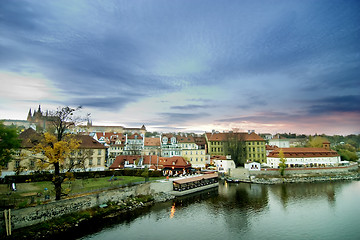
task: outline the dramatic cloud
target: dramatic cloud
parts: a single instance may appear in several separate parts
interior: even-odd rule
[[[142,124],[156,128],[209,131],[215,128],[224,129],[233,127],[250,128],[259,131],[281,131],[288,127],[287,131],[306,132],[315,131],[316,122],[326,115],[331,120],[322,131],[335,134],[333,126],[346,123],[348,127],[340,128],[338,134],[360,133],[359,115],[360,69],[360,3],[356,1],[325,1],[311,0],[303,1],[271,0],[257,1],[205,0],[193,1],[189,0],[91,1],[82,0],[44,1],[29,0],[25,1],[0,1],[0,81],[3,86],[0,90],[0,118],[25,118],[29,108],[36,108],[38,104],[50,109],[62,105],[82,105],[92,114],[93,122],[100,124],[117,123],[130,126]],[[343,118],[332,117],[343,112]]]

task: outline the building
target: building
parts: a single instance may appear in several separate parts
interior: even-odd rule
[[[66,164],[69,164],[69,166],[74,166],[72,171],[103,171],[107,169],[106,164],[106,147],[92,138],[91,136],[85,135],[76,135],[76,139],[81,142],[79,148],[72,152],[70,156],[66,161]],[[65,170],[69,170],[68,166]]]
[[[36,171],[52,171],[52,165],[47,166],[41,163],[42,161],[46,161],[46,157],[41,153],[35,153],[31,150],[42,141],[43,135],[38,133],[30,127],[21,133],[18,137],[22,140],[21,147],[16,154],[13,161],[9,162],[2,172],[2,176],[18,174],[29,174]],[[72,171],[98,171],[106,169],[105,163],[106,157],[106,147],[99,143],[91,137],[86,135],[76,135],[75,138],[81,142],[79,148],[73,151],[70,155],[60,166],[61,172]]]
[[[114,170],[128,168],[147,168],[152,170],[161,169],[163,168],[163,163],[165,162],[165,158],[160,157],[155,155],[143,155],[145,156],[137,155],[121,155],[116,157],[115,161],[113,163],[109,168],[109,169]]]
[[[144,145],[144,135],[137,133],[131,135],[129,134],[125,134],[125,138],[126,138],[124,147],[124,151],[123,154],[126,155],[140,155],[143,153]]]
[[[166,157],[181,156],[182,152],[181,146],[179,145],[178,144],[177,140],[176,135],[172,134],[163,134],[160,136],[161,144],[161,155],[162,157]]]
[[[252,131],[247,132],[249,133],[241,132],[242,133],[225,132],[221,133],[217,132],[207,133],[205,135],[208,147],[208,154],[212,156],[215,155],[220,155],[225,156],[229,154],[229,151],[227,150],[229,142],[233,139],[238,139],[238,141],[246,143],[244,145],[246,153],[246,161],[252,161],[262,163],[266,163],[266,159],[265,140],[258,135]]]
[[[39,153],[35,154],[32,150],[37,144],[41,142],[42,138],[42,135],[38,133],[32,128],[29,128],[20,133],[19,138],[21,141],[21,147],[17,150],[13,160],[9,162],[6,166],[3,167],[1,176],[3,177],[7,175],[24,174],[29,174],[40,169],[37,164],[38,161],[44,159],[43,154]]]
[[[121,126],[109,126],[93,125],[91,121],[88,121],[87,125],[85,126],[79,126],[81,132],[81,129],[87,129],[87,132],[114,132],[123,134],[127,134],[131,135],[137,133],[137,134],[141,134],[145,136],[146,132],[146,128],[143,124],[141,128],[128,128]]]
[[[160,156],[161,154],[161,147],[160,138],[156,138],[152,137],[153,138],[145,138],[144,145],[143,154],[146,155],[155,155]]]
[[[218,172],[221,173],[226,173],[226,174],[230,172],[231,170],[236,168],[235,162],[232,159],[231,161],[231,156],[211,156],[211,161],[215,167]]]
[[[279,136],[281,135],[277,135],[273,138],[269,140],[268,139],[268,144],[274,146],[276,146],[280,148],[288,148],[290,147],[290,143],[289,139]]]
[[[201,148],[197,145],[193,136],[186,134],[182,134],[184,135],[180,135],[176,136],[177,142],[181,149],[181,156],[185,159],[190,162],[193,168],[204,169],[206,166],[206,152],[205,148]]]
[[[325,144],[325,148],[279,148],[274,150],[268,155],[267,160],[267,166],[274,168],[279,168],[280,159],[279,154],[281,150],[284,155],[286,167],[290,168],[303,167],[332,167],[341,165],[341,160],[339,154],[335,151],[328,149]]]

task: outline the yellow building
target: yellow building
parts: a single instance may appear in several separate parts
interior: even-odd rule
[[[245,143],[244,147],[246,152],[246,161],[253,161],[261,163],[266,163],[266,159],[265,140],[255,133],[251,132],[246,133],[244,132],[239,133],[225,132],[221,133],[217,132],[210,133],[206,133],[205,135],[208,147],[208,154],[211,156],[218,155],[225,156],[229,154],[228,149],[227,151],[228,144],[231,138],[235,136],[238,140]]]
[[[177,138],[178,145],[181,147],[182,151],[182,155],[181,156],[186,160],[190,162],[193,168],[205,168],[206,162],[206,151],[205,149],[201,149],[195,142],[194,137],[190,135],[178,135]]]

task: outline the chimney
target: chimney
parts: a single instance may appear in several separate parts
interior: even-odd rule
[[[330,151],[330,142],[326,141],[322,143],[322,147],[327,150]]]

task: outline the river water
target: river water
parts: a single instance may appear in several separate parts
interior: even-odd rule
[[[348,181],[346,182],[309,183],[272,185],[267,185],[240,183],[241,184],[220,182],[219,188],[180,198],[170,202],[157,204],[139,212],[131,214],[124,219],[120,219],[104,225],[93,233],[80,239],[140,239],[153,240],[166,239],[172,240],[183,239],[195,240],[223,239],[308,239],[337,239],[360,239],[360,181]]]

